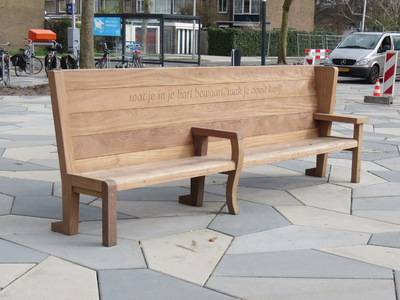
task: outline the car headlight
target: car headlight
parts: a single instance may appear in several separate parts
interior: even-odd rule
[[[325,64],[332,64],[332,61],[328,55],[325,60]]]
[[[357,60],[356,65],[360,66],[363,65],[367,65],[370,61],[370,59],[362,59],[358,61]]]

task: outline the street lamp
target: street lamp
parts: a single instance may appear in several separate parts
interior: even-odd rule
[[[364,3],[363,14],[361,28],[361,32],[364,32],[365,23],[366,7],[366,1],[368,0],[364,0]]]
[[[266,0],[262,0],[262,40],[261,59],[261,65],[265,65],[265,59],[266,41]]]

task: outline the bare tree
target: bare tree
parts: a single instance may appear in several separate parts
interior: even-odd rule
[[[94,68],[94,48],[93,35],[94,13],[94,0],[83,0],[82,3],[81,28],[81,32],[80,55],[80,68],[85,69],[89,69]]]
[[[286,58],[287,48],[288,23],[289,15],[289,10],[291,5],[294,0],[285,0],[283,6],[282,20],[279,47],[278,60],[278,64],[287,64]]]

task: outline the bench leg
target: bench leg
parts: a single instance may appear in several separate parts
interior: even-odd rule
[[[363,124],[355,124],[354,129],[354,137],[358,142],[358,147],[354,149],[352,149],[352,167],[351,182],[354,183],[359,183],[360,181],[361,160],[362,146],[362,144]]]
[[[57,232],[62,233],[68,235],[74,235],[78,233],[79,215],[79,193],[74,192],[72,187],[69,183],[62,183],[62,211],[63,217],[62,221],[54,222],[51,225],[51,230]]]
[[[205,182],[205,176],[203,176],[199,177],[191,178],[190,190],[190,194],[186,195],[183,195],[179,197],[179,203],[197,207],[202,205],[203,203],[204,192]]]
[[[240,171],[232,171],[225,173],[228,174],[228,178],[226,190],[226,196],[229,213],[234,215],[239,214],[239,211],[237,203],[237,190],[240,177]]]
[[[117,187],[115,182],[111,180],[102,182],[102,213],[103,245],[109,247],[117,245]]]
[[[307,169],[305,173],[306,175],[318,177],[325,177],[326,175],[327,163],[328,157],[328,153],[323,153],[325,154],[321,154],[317,155],[316,166],[316,168]]]

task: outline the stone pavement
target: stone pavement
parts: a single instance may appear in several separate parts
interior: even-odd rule
[[[363,96],[373,94],[374,86],[355,80],[339,80],[335,112],[370,116],[370,123],[365,126],[361,184],[350,184],[350,152],[337,152],[330,155],[327,178],[305,177],[304,169],[314,166],[313,157],[245,169],[242,174],[238,194],[240,215],[228,215],[223,196],[226,177],[220,175],[207,177],[206,200],[203,207],[190,207],[177,203],[178,196],[187,193],[189,184],[186,180],[118,193],[118,246],[109,248],[101,246],[101,201],[93,197],[82,196],[79,234],[71,237],[50,231],[50,223],[61,218],[61,187],[51,110],[50,96],[30,97],[0,96],[0,299],[24,300],[52,299],[90,300],[159,299],[201,299],[343,300],[399,300],[400,280],[400,104],[400,94],[396,94],[395,104],[390,106],[363,103]],[[335,123],[334,134],[347,136],[352,135],[351,126]],[[20,85],[30,85],[46,78],[18,78]]]

